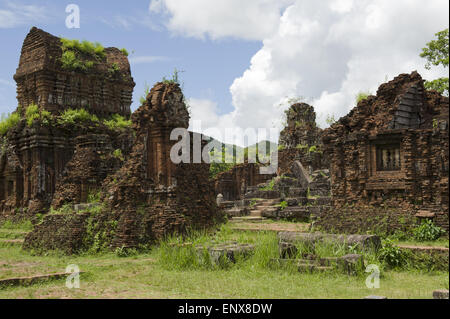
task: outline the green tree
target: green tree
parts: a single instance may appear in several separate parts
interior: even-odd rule
[[[427,64],[426,62],[425,68],[429,70],[433,66],[438,66],[442,65],[444,68],[448,68],[449,64],[449,30],[448,28],[435,34],[437,39],[430,41],[425,48],[422,49],[421,57],[427,59]],[[449,77],[442,77],[425,83],[425,87],[429,90],[433,89],[447,96],[449,95]]]

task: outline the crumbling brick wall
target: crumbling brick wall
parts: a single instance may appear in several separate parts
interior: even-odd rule
[[[280,134],[279,143],[278,161],[279,163],[278,175],[290,173],[289,169],[294,161],[300,161],[304,167],[308,169],[311,174],[314,170],[328,168],[328,162],[322,151],[321,135],[322,131],[316,124],[316,115],[313,107],[305,103],[298,103],[292,105],[286,112],[287,125]]]
[[[275,177],[275,174],[260,174],[260,164],[254,163],[243,163],[235,166],[230,170],[218,174],[215,179],[215,191],[216,195],[221,194],[223,195],[223,199],[227,201],[242,199],[245,194],[248,187],[259,185]]]
[[[204,229],[213,227],[223,221],[223,215],[216,205],[213,183],[209,178],[209,164],[205,163],[192,164],[192,151],[189,163],[173,163],[169,154],[176,141],[170,140],[170,134],[173,128],[188,128],[189,116],[180,87],[175,83],[157,83],[150,92],[145,102],[132,116],[135,137],[132,150],[119,170],[107,177],[102,185],[101,202],[104,206],[101,211],[88,217],[85,231],[79,234],[85,247],[103,247],[107,248],[130,247],[138,247],[152,243],[174,233],[183,233],[190,229]],[[38,227],[26,239],[26,248],[34,245],[50,247],[50,234],[45,239],[45,243],[39,243],[44,237],[38,234],[49,224],[44,219],[44,225]],[[189,144],[192,150],[194,133],[189,132]],[[58,237],[54,241],[59,242]],[[36,241],[33,245],[30,241]]]
[[[357,107],[323,133],[323,142],[331,163],[330,168],[332,183],[332,195],[333,209],[322,217],[320,223],[324,228],[350,229],[349,220],[365,220],[371,213],[373,207],[395,208],[395,211],[400,211],[403,218],[409,221],[411,227],[416,220],[414,216],[424,214],[432,217],[436,223],[448,231],[448,98],[433,91],[426,91],[423,86],[423,80],[416,71],[411,74],[401,74],[393,80],[380,86],[376,96],[371,96],[359,102]],[[400,223],[393,220],[391,215],[388,220],[392,230],[401,227]],[[359,225],[367,230],[370,226],[366,222]],[[372,226],[377,226],[375,221]]]
[[[31,250],[32,249],[39,253],[50,250],[59,250],[67,254],[72,254],[80,252],[86,246],[84,241],[87,227],[88,213],[84,213],[82,214],[58,215],[47,215],[41,223],[35,227],[33,231],[27,234],[24,242],[23,249]]]
[[[170,151],[177,141],[170,141],[170,132],[175,128],[188,128],[189,117],[179,85],[175,83],[157,83],[150,92],[145,103],[132,115],[133,123],[136,133],[136,138],[131,157],[118,172],[110,177],[104,187],[107,205],[113,209],[121,212],[117,233],[112,245],[116,247],[127,247],[150,242],[164,237],[175,232],[183,232],[190,228],[194,229],[211,227],[222,221],[223,216],[216,206],[213,184],[209,177],[209,164],[203,163],[193,164],[193,153],[190,154],[190,162],[175,164],[170,160]],[[194,133],[189,133],[190,146],[191,150],[194,139]]]
[[[112,134],[112,132],[107,132],[110,134],[102,134],[100,129],[95,133],[75,137],[76,148],[73,156],[66,166],[61,178],[57,180],[55,193],[52,199],[52,207],[59,208],[66,203],[84,203],[88,202],[89,196],[95,195],[99,192],[104,179],[118,170],[121,166],[131,147],[131,132],[119,134]]]

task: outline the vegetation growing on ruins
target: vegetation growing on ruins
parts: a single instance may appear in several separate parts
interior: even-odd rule
[[[97,63],[104,60],[106,58],[106,54],[104,48],[101,44],[97,42],[93,43],[85,40],[81,42],[78,40],[70,40],[65,38],[61,38],[62,58],[61,56],[62,68],[70,70],[76,70],[87,71],[93,67]]]
[[[172,74],[170,79],[169,79],[164,76],[162,80],[163,83],[168,84],[172,83],[177,84],[181,84],[180,81],[180,76],[179,78],[180,73],[182,73],[186,71],[179,70],[176,68],[175,68]]]
[[[147,82],[145,82],[144,87],[144,93],[140,98],[139,100],[141,105],[143,105],[146,101],[147,97],[150,92],[150,87]]]
[[[109,67],[108,72],[112,75],[114,75],[118,73],[119,71],[120,73],[120,68],[117,63],[113,62],[115,63],[112,63],[110,69]]]
[[[445,232],[444,230],[434,224],[431,220],[427,219],[422,222],[421,225],[413,229],[413,234],[415,239],[421,242],[426,241],[433,241],[439,239]]]
[[[282,201],[279,205],[281,210],[283,210],[288,207],[288,205],[287,201]]]
[[[89,112],[82,108],[80,109],[74,109],[70,108],[66,110],[59,116],[58,121],[58,123],[64,125],[70,124],[71,125],[79,123],[94,122],[99,122],[99,120],[97,116],[89,113]]]
[[[121,150],[120,149],[116,149],[113,153],[113,156],[116,158],[121,160],[122,162],[124,159],[124,157]]]
[[[270,181],[267,185],[268,186],[261,187],[260,190],[266,191],[270,191],[274,189],[276,181],[276,177],[271,180]]]
[[[362,101],[368,98],[371,94],[369,91],[361,91],[363,92],[359,92],[356,97],[356,102],[357,104]]]
[[[129,56],[129,52],[124,48],[122,48],[121,51],[124,55],[128,57]]]
[[[426,47],[422,49],[421,57],[427,60],[425,67],[430,70],[432,66],[442,66],[447,69],[449,65],[449,30],[448,28],[435,34],[436,39],[431,41],[427,43]],[[435,90],[442,94],[449,95],[449,77],[443,77],[430,81],[425,81],[425,87],[429,90]]]
[[[14,127],[19,123],[20,119],[20,115],[17,113],[6,114],[2,114],[0,120],[0,136],[2,136],[6,134],[10,129]]]
[[[337,121],[334,114],[328,114],[326,119],[326,123],[330,126],[334,124]]]
[[[53,118],[52,114],[48,111],[44,110],[40,110],[38,105],[34,104],[30,104],[26,109],[25,114],[26,122],[29,127],[37,120],[41,123],[45,125],[50,125],[53,119]]]
[[[384,262],[386,264],[391,267],[400,267],[404,266],[407,262],[407,256],[406,252],[401,250],[399,247],[395,246],[393,242],[389,239],[387,239],[383,241],[382,248],[380,249],[379,256],[380,261]]]
[[[107,126],[112,130],[120,130],[124,129],[129,128],[132,126],[132,122],[130,119],[126,119],[122,116],[118,114],[114,114],[108,119],[103,120],[103,124]]]
[[[101,192],[99,191],[90,191],[88,195],[87,203],[98,203],[100,202]]]

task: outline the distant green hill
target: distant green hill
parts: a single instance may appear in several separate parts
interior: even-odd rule
[[[220,162],[216,163],[212,162],[214,159],[218,161],[222,160],[224,155],[219,152],[212,152],[211,157],[210,176],[213,178],[221,172],[230,170],[236,165],[241,163],[236,163],[236,159],[243,159],[248,157],[247,154],[253,152],[258,155],[256,159],[265,163],[269,161],[271,146],[273,151],[278,150],[278,144],[267,141],[262,141],[245,148],[232,144],[223,143],[213,138],[209,137],[209,142],[213,141],[220,145],[222,144],[222,148],[225,152],[226,159],[233,158],[233,163],[226,163]],[[259,153],[258,151],[262,151],[265,143],[266,149],[264,154]]]
[[[254,144],[246,148],[238,146],[233,144],[229,144],[223,143],[213,138],[209,137],[210,141],[214,141],[219,144],[223,144],[223,148],[225,151],[226,156],[235,157],[244,156],[250,152],[255,152],[256,155],[264,146],[266,144],[265,154],[257,154],[263,156],[267,156],[270,154],[271,146],[273,151],[278,150],[278,144],[268,141],[262,141]]]

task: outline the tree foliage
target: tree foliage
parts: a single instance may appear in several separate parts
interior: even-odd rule
[[[422,49],[421,57],[426,59],[427,61],[425,68],[429,70],[434,66],[442,66],[447,69],[449,65],[449,30],[448,28],[435,34],[436,39],[431,41],[427,43],[426,47]],[[425,83],[425,87],[430,90],[431,89],[435,90],[439,92],[448,96],[449,92],[449,77],[441,77],[443,78],[436,79],[432,81],[428,81]]]

